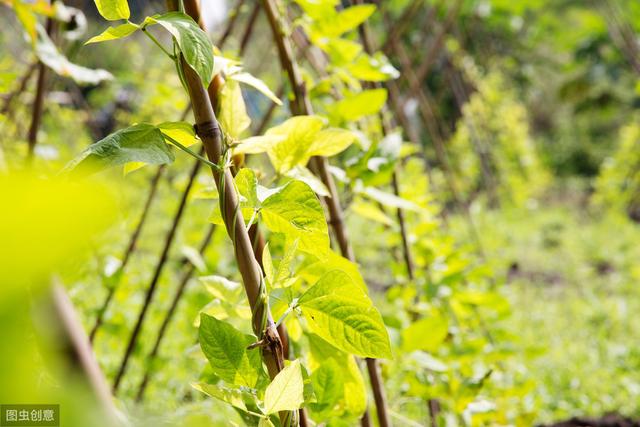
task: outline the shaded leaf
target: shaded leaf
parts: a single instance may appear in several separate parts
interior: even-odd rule
[[[171,33],[180,49],[186,61],[197,73],[200,77],[205,87],[207,88],[212,78],[213,68],[213,47],[207,35],[197,24],[191,17],[181,12],[171,12],[164,14],[148,18],[145,22],[158,23]]]
[[[240,386],[255,387],[260,375],[259,369],[262,365],[259,351],[247,350],[247,346],[256,341],[254,337],[242,333],[229,324],[202,313],[199,330],[199,337],[200,345],[214,373],[226,382]]]
[[[73,171],[82,175],[86,175],[98,172],[107,168],[131,162],[143,162],[149,164],[164,164],[173,162],[174,156],[169,147],[165,142],[161,132],[157,127],[149,124],[141,123],[116,132],[93,144],[65,166],[65,171]]]

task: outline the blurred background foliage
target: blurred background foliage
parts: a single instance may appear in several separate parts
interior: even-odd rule
[[[598,416],[609,411],[640,415],[640,331],[635,320],[640,309],[638,249],[640,212],[640,3],[634,0],[387,0],[369,20],[374,40],[399,72],[396,81],[406,138],[417,144],[401,150],[392,140],[361,139],[365,154],[348,149],[338,160],[346,176],[365,185],[387,185],[392,168],[401,163],[400,195],[420,208],[408,214],[418,282],[429,294],[431,303],[414,307],[403,268],[396,223],[384,201],[340,184],[349,205],[347,220],[364,276],[398,348],[412,311],[428,314],[433,332],[440,317],[460,319],[448,343],[383,366],[393,412],[403,415],[397,425],[422,425],[428,413],[423,396],[434,395],[461,417],[446,420],[447,425],[531,425],[583,414]],[[0,92],[9,107],[0,114],[0,188],[4,208],[0,217],[1,337],[5,351],[0,352],[0,403],[27,395],[35,402],[49,399],[17,386],[24,377],[42,372],[36,344],[24,345],[25,311],[31,300],[21,289],[28,282],[34,295],[43,294],[52,271],[62,279],[87,331],[91,329],[142,209],[154,166],[127,173],[111,169],[87,187],[49,182],[78,151],[132,122],[177,120],[188,104],[172,65],[139,34],[122,43],[82,46],[88,37],[104,30],[91,1],[67,1],[85,13],[89,27],[81,37],[68,37],[73,28],[62,28],[54,41],[71,61],[90,68],[107,70],[116,78],[97,84],[81,85],[68,76],[51,75],[34,163],[37,178],[22,176],[34,89],[15,92],[36,57],[11,9],[0,4]],[[140,425],[219,425],[243,422],[231,408],[200,396],[190,387],[206,364],[197,347],[196,318],[212,297],[194,277],[157,359],[149,366],[146,358],[156,334],[142,333],[117,404]],[[135,253],[121,278],[93,347],[107,378],[112,379],[163,242],[189,175],[190,159],[179,155],[175,165],[167,169]],[[232,247],[221,228],[215,230],[210,248],[201,256],[196,254],[213,204],[206,196],[211,182],[204,173],[197,180],[148,318],[150,330],[161,322],[186,262],[195,264],[198,276],[237,277]],[[242,57],[244,68],[263,79],[275,93],[283,81],[268,26],[262,14],[254,24],[252,39]],[[345,75],[354,68],[340,47],[333,47],[331,75],[319,78],[310,68],[303,71],[315,100],[329,99],[332,85],[350,86]],[[235,2],[206,1],[205,13],[214,42],[223,32],[230,13],[237,13],[239,29],[250,19],[252,1],[235,10]],[[255,127],[269,105],[255,90],[244,90],[244,98]],[[135,20],[165,9],[163,1],[130,1]],[[418,84],[427,101],[417,95],[407,73],[419,73],[433,46],[441,45]],[[135,390],[148,367],[153,373],[143,405],[134,405]],[[242,34],[237,30],[231,34],[222,54],[238,60]],[[480,377],[497,362],[508,366],[493,374],[491,384],[460,384]],[[271,122],[280,123],[288,114],[280,107]],[[70,390],[57,400],[72,401],[78,394]],[[396,47],[387,40],[398,26]],[[444,143],[446,159],[438,152],[437,141]],[[292,17],[300,16],[300,9],[292,4]],[[250,160],[266,169],[263,158]],[[475,387],[483,391],[466,396]],[[91,425],[81,418],[76,425]]]

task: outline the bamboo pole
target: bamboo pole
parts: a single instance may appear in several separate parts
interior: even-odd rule
[[[287,74],[295,96],[291,104],[291,110],[294,115],[300,115],[313,114],[312,107],[303,81],[298,71],[290,43],[281,25],[278,11],[272,0],[261,0],[269,20],[278,51],[281,64]],[[324,200],[330,215],[330,223],[342,254],[351,261],[356,261],[348,238],[336,187],[332,177],[328,171],[328,163],[325,157],[313,157],[310,162],[311,168],[320,179],[329,191],[330,197],[325,197]],[[366,362],[374,394],[379,423],[382,427],[386,427],[390,425],[386,404],[386,399],[376,359],[367,358]],[[367,410],[361,421],[362,425],[370,425]]]
[[[281,341],[269,309],[262,272],[256,259],[239,204],[238,196],[235,191],[233,177],[228,167],[221,166],[220,168],[212,168],[212,172],[220,197],[221,211],[227,232],[233,243],[235,256],[252,312],[252,327],[261,344],[262,357],[266,365],[270,378],[274,378],[284,366],[283,350]],[[207,156],[212,163],[221,165],[224,152],[221,130],[205,88],[196,72],[189,67],[181,55],[180,60],[193,108],[196,124],[196,132],[202,141]],[[285,424],[290,423],[292,413],[283,413],[279,415]],[[197,7],[197,0],[185,0],[184,4],[191,3]],[[169,1],[169,6],[175,6],[175,2]]]

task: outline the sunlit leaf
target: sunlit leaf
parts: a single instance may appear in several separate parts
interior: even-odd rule
[[[72,63],[63,55],[59,52],[42,27],[38,26],[38,40],[36,44],[36,54],[41,61],[59,75],[65,77],[71,78],[79,84],[90,84],[95,85],[105,80],[110,80],[114,77],[106,70],[98,69],[91,69]]]
[[[81,175],[86,175],[98,172],[107,168],[131,162],[143,162],[147,164],[166,164],[174,161],[174,156],[170,148],[165,142],[161,132],[157,127],[149,124],[142,123],[120,130],[93,144],[65,166],[65,171],[72,171]]]
[[[248,411],[247,405],[252,407],[256,407],[258,403],[256,395],[246,388],[239,388],[226,387],[219,384],[191,383],[191,386],[196,390],[227,403],[235,407],[244,411]]]
[[[282,105],[281,101],[269,88],[263,81],[246,72],[242,72],[240,73],[234,73],[229,76],[230,79],[243,83],[252,87],[259,91],[278,105]]]
[[[251,120],[246,110],[246,107],[240,86],[237,82],[232,80],[226,82],[221,93],[219,120],[223,130],[235,139],[239,139],[240,135],[250,126]]]
[[[291,181],[263,201],[261,211],[261,217],[266,227],[273,232],[283,233],[290,244],[299,239],[298,248],[302,251],[318,255],[328,250],[329,246],[328,230],[322,207],[317,197],[309,186],[299,181]]]
[[[267,387],[265,391],[264,404],[266,414],[271,414],[283,411],[295,410],[299,408],[304,401],[304,383],[300,361],[296,359],[283,369],[272,381]]]
[[[124,38],[132,34],[139,29],[139,26],[130,22],[128,22],[115,27],[111,27],[107,28],[104,32],[99,35],[95,36],[88,40],[85,44],[88,44]]]
[[[196,135],[193,125],[186,122],[164,122],[157,126],[162,133],[177,141],[181,144],[188,147],[197,143],[200,141]],[[172,143],[169,139],[167,142]]]
[[[298,305],[311,331],[340,349],[350,353],[364,357],[381,358],[391,358],[391,353],[388,335],[380,314],[364,291],[345,273],[338,270],[334,270],[327,273],[314,285],[307,290],[298,300]]]
[[[332,115],[345,121],[352,121],[357,120],[365,116],[378,113],[382,108],[386,102],[387,97],[387,93],[385,89],[371,89],[360,92],[354,95],[348,96],[334,104],[331,108]]]
[[[127,0],[94,0],[99,13],[104,18],[109,21],[125,19],[129,19],[130,15],[130,11],[129,6]]]
[[[446,339],[448,332],[448,324],[447,319],[437,313],[434,313],[413,323],[402,331],[402,347],[404,351],[409,352],[416,350],[423,350],[432,352],[437,350],[441,343]]]

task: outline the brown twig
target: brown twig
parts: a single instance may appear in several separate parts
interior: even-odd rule
[[[26,71],[23,75],[19,80],[19,83],[16,89],[5,96],[4,102],[2,110],[0,110],[0,114],[8,115],[13,99],[21,95],[25,90],[31,78],[35,72],[40,62],[36,61],[29,65]]]
[[[28,147],[28,161],[32,161],[37,141],[37,136],[42,116],[45,96],[47,89],[47,68],[45,64],[40,61],[38,64],[38,74],[35,97],[33,102],[32,111],[32,116],[30,126],[27,137]],[[51,18],[47,18],[46,25],[46,33],[51,36],[55,28],[55,21]]]

